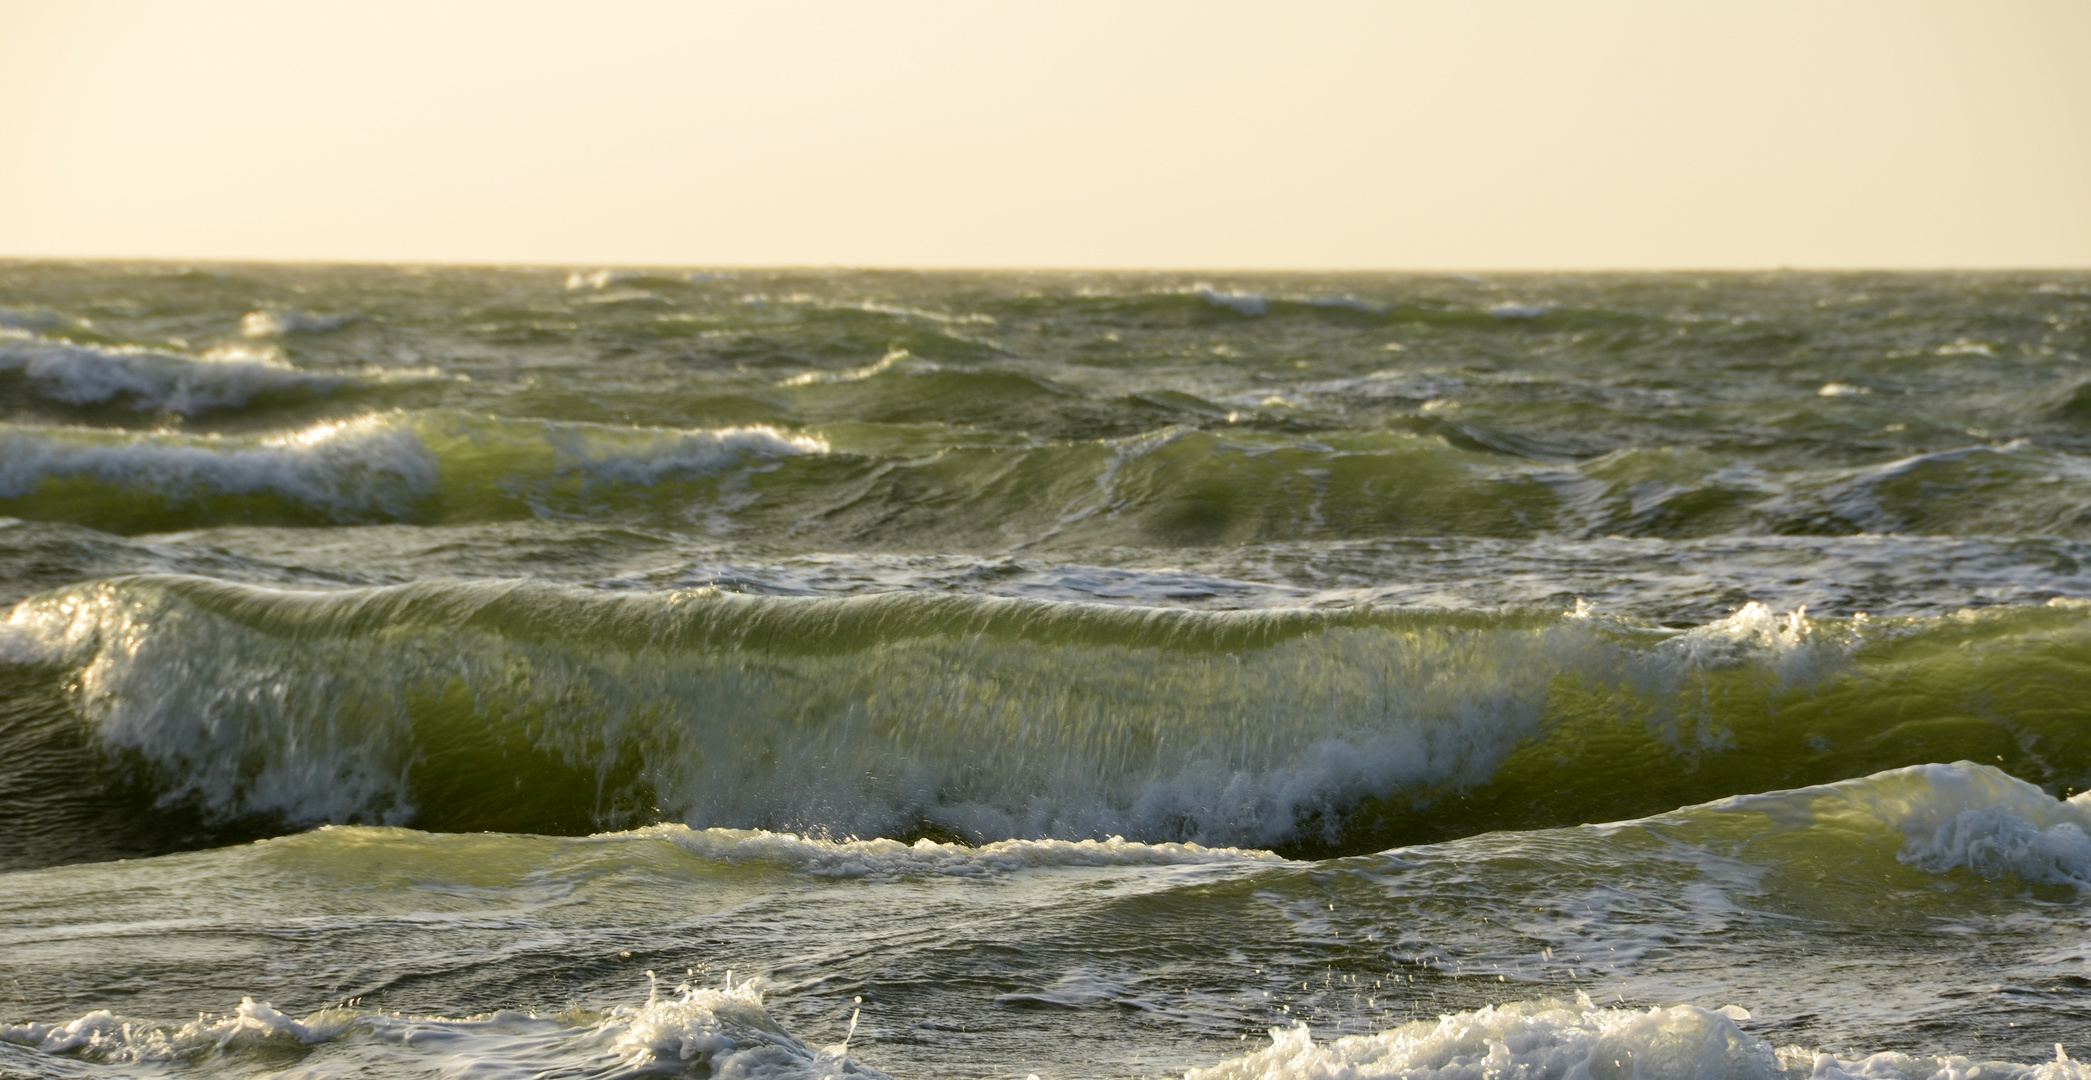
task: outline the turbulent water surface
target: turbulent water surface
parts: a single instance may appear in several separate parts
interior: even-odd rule
[[[1225,276],[488,270],[0,264],[0,1077],[1011,1077],[2091,1077],[2091,894],[2091,650],[2091,275]]]

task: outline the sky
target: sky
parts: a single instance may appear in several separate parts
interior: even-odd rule
[[[269,0],[0,1],[0,256],[607,265],[1235,269],[1530,269],[2091,267],[2091,2],[2064,0],[1375,2],[773,2]]]

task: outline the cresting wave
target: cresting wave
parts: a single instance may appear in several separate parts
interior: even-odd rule
[[[826,452],[824,441],[762,427],[686,431],[492,419],[440,413],[392,413],[319,424],[281,434],[245,438],[0,425],[0,504],[32,516],[75,520],[117,531],[154,531],[229,520],[289,524],[414,520],[497,520],[596,508],[605,493],[681,480],[707,481],[751,463]],[[699,511],[733,503],[733,492],[711,488]]]
[[[1172,426],[1128,438],[1046,442],[949,435],[922,441],[845,424],[832,431],[795,431],[762,424],[686,429],[506,418],[436,410],[381,412],[260,435],[200,435],[0,423],[0,513],[132,533],[225,524],[451,523],[587,516],[805,547],[808,543],[975,552],[1045,545],[1151,545],[1191,547],[1389,537],[1701,537],[1734,534],[2090,535],[2091,467],[2079,456],[2022,443],[1964,446],[1867,467],[1814,469],[1779,475],[1726,468],[1707,455],[1631,449],[1576,463],[1540,462],[1495,451],[1473,432],[1446,427],[1313,438]]]
[[[1799,1080],[1962,1080],[1979,1075],[2007,1080],[2081,1080],[2091,1076],[2091,1066],[2073,1061],[2059,1044],[2054,1061],[2031,1066],[1959,1057],[1921,1057],[1889,1052],[1855,1059],[1795,1046],[1775,1047],[1737,1027],[1751,1015],[1735,1005],[1715,1011],[1687,1004],[1643,1010],[1601,1007],[1580,996],[1573,1001],[1516,1002],[1409,1024],[1371,1035],[1315,1042],[1305,1026],[1272,1029],[1270,1047],[1210,1068],[1190,1070],[1185,1080],[1483,1080],[1499,1077],[1629,1077],[1650,1080]]]
[[[2091,791],[2062,800],[1992,767],[1963,762],[1912,766],[1833,784],[1736,797],[1652,819],[1658,822],[1684,822],[1725,832],[1735,827],[1723,817],[1733,815],[1754,823],[1760,816],[1770,835],[1807,835],[1817,853],[1835,851],[1833,858],[1848,858],[1857,849],[1894,850],[1897,862],[1925,873],[1946,874],[1959,871],[1985,879],[2013,878],[2032,884],[2064,885],[2091,892]],[[1797,853],[1790,845],[1773,843],[1789,859]]]
[[[307,371],[291,365],[272,349],[230,346],[191,356],[133,346],[98,346],[40,339],[0,329],[0,376],[18,376],[34,399],[71,407],[115,406],[142,413],[171,413],[186,417],[266,403],[286,403],[326,396],[344,388],[432,380],[440,376],[428,370]]]
[[[890,838],[1128,838],[1350,853],[1483,831],[1623,819],[1724,796],[1834,780],[1916,760],[1991,760],[2052,786],[2091,787],[2081,681],[2091,669],[2091,618],[2080,604],[1998,609],[1946,618],[1818,621],[1752,607],[1694,632],[1554,613],[1458,613],[1373,608],[1213,612],[907,594],[835,599],[679,593],[611,593],[519,583],[428,582],[389,588],[295,593],[184,577],[134,577],[66,589],[17,604],[0,626],[0,668],[27,714],[5,759],[40,762],[14,789],[56,820],[125,788],[224,828],[270,831],[337,821],[577,834],[656,821]]]

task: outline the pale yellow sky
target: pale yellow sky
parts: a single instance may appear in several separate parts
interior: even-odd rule
[[[0,255],[595,264],[1245,268],[1525,268],[2091,266],[2091,1],[1919,2],[1152,2],[952,3],[354,2],[0,2]]]

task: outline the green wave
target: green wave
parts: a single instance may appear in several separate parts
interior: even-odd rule
[[[939,426],[844,422],[804,431],[756,425],[691,430],[507,419],[436,410],[377,414],[257,436],[192,435],[0,424],[0,514],[136,534],[228,524],[452,523],[578,517],[675,528],[803,549],[875,545],[892,550],[993,551],[1028,545],[1186,547],[1401,536],[1523,537],[1914,534],[2091,537],[2091,473],[2076,456],[2027,444],[1969,445],[1880,464],[1777,472],[1741,469],[1717,454],[1678,448],[1624,450],[1581,462],[1472,426],[1308,435],[1170,425],[1135,437],[1050,442]]]
[[[137,577],[81,586],[20,603],[4,625],[18,721],[10,739],[66,743],[76,764],[43,773],[11,765],[20,820],[57,818],[108,797],[115,778],[208,829],[255,834],[329,821],[417,825],[429,829],[581,833],[660,820],[863,836],[1000,838],[1104,835],[1346,853],[1472,833],[1631,817],[1740,792],[1799,786],[1924,761],[1977,759],[2058,789],[2091,782],[2091,736],[2079,688],[2091,670],[2091,619],[2077,607],[2004,608],[1942,619],[1781,621],[1757,606],[1694,632],[1546,614],[1386,610],[1211,612],[894,594],[845,599],[597,592],[515,583],[441,583],[305,594],[178,577]],[[56,760],[19,748],[5,760]]]

